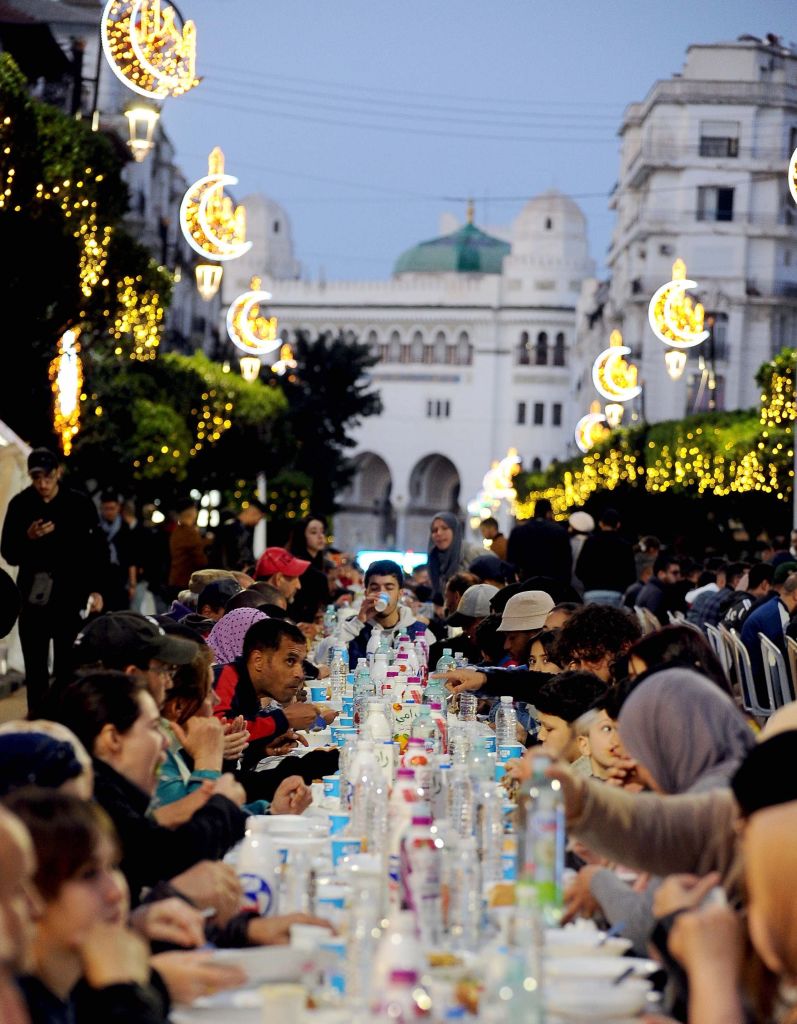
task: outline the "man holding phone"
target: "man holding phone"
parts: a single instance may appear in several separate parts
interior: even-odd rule
[[[10,501],[2,531],[0,551],[8,563],[19,567],[17,584],[22,602],[19,620],[20,639],[24,659],[28,707],[34,718],[40,713],[50,682],[48,663],[50,640],[53,644],[55,676],[69,667],[71,645],[81,626],[81,613],[102,611],[102,596],[97,590],[108,555],[107,546],[100,534],[96,508],[88,497],[61,484],[62,469],[56,455],[45,447],[32,450],[28,458],[28,473],[32,483]]]

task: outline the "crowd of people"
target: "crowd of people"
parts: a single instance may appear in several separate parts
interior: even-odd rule
[[[312,802],[310,784],[337,771],[339,749],[307,750],[307,734],[333,723],[339,710],[307,696],[311,682],[329,677],[331,615],[352,666],[372,653],[374,638],[407,634],[428,644],[432,668],[442,659],[451,699],[475,692],[486,720],[494,719],[501,696],[513,698],[524,755],[508,765],[507,786],[525,785],[541,753],[565,796],[571,881],[565,894],[565,921],[581,916],[622,931],[640,956],[653,951],[666,973],[667,1018],[697,1024],[797,1022],[795,917],[797,880],[797,703],[759,722],[741,707],[739,680],[728,674],[705,637],[706,627],[723,624],[739,633],[760,675],[760,632],[782,650],[797,621],[797,536],[751,539],[742,558],[684,557],[649,535],[629,540],[617,511],[575,511],[563,526],[545,501],[505,538],[494,519],[481,523],[485,547],[469,544],[458,516],[442,510],[430,522],[428,561],[407,576],[392,559],[373,562],[361,571],[353,557],[329,548],[326,521],[314,515],[297,524],[289,543],[254,556],[252,531],[264,511],[255,502],[225,518],[215,537],[198,530],[196,503],[180,502],[167,526],[108,492],[97,505],[64,483],[57,457],[39,448],[29,458],[30,485],[8,506],[0,548],[18,579],[0,581],[1,633],[19,623],[30,716],[0,727],[0,1020],[9,1024],[157,1023],[167,1021],[171,1006],[242,983],[238,967],[211,962],[203,947],[285,943],[292,923],[325,923],[310,915],[264,916],[243,902],[240,880],[223,858],[242,838],[248,814],[301,815]],[[141,614],[150,597],[156,614]]]

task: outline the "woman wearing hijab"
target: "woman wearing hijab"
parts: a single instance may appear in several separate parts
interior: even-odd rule
[[[301,574],[301,587],[292,600],[289,611],[292,620],[300,624],[314,624],[319,609],[323,610],[330,601],[330,590],[324,564],[324,552],[326,548],[326,524],[320,516],[311,515],[297,523],[286,546],[289,551],[297,558],[309,562],[309,567]]]
[[[207,643],[213,653],[216,665],[223,666],[231,663],[242,656],[244,637],[252,624],[267,617],[264,613],[254,608],[238,608],[224,615],[214,626],[207,638]]]
[[[637,763],[637,777],[653,791],[668,794],[697,794],[729,787],[731,779],[755,743],[754,734],[733,701],[712,682],[690,668],[674,667],[650,675],[631,692],[619,712],[618,730],[625,749]],[[661,880],[653,879],[644,893],[633,892],[611,869],[593,866],[582,870],[567,895],[571,914],[591,896],[610,924],[624,922],[624,935],[633,940],[635,950],[643,955],[655,924],[651,902]]]
[[[483,550],[465,543],[462,524],[453,513],[442,511],[434,516],[430,529],[430,540],[428,550],[428,569],[434,594],[443,594],[448,580],[455,574],[466,569],[470,562],[483,553]]]

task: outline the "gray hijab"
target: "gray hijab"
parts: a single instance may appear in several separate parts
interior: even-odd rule
[[[434,593],[443,593],[447,580],[459,570],[463,557],[463,528],[457,517],[449,512],[439,512],[432,517],[432,524],[438,519],[444,521],[454,534],[451,545],[446,551],[440,551],[430,539],[428,550],[428,567]]]
[[[674,667],[649,675],[630,695],[622,707],[618,720],[622,741],[631,756],[642,763],[665,792],[671,794],[703,792],[728,786],[732,776],[755,743],[752,731],[731,699],[712,682],[690,668]]]

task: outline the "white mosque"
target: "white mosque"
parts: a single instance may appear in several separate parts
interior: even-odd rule
[[[515,447],[527,469],[541,467],[569,453],[570,352],[574,343],[576,307],[583,281],[593,274],[583,213],[573,200],[553,189],[528,201],[509,229],[489,235],[469,219],[450,233],[418,244],[398,257],[391,280],[382,281],[309,282],[283,271],[295,268],[287,214],[272,203],[263,226],[275,229],[273,251],[266,241],[256,263],[274,300],[271,308],[285,331],[342,332],[366,342],[381,358],[370,375],[383,400],[383,414],[365,420],[355,434],[357,472],[335,524],[336,541],[346,549],[394,547],[419,550],[426,546],[430,517],[441,508],[463,513],[493,462]]]

